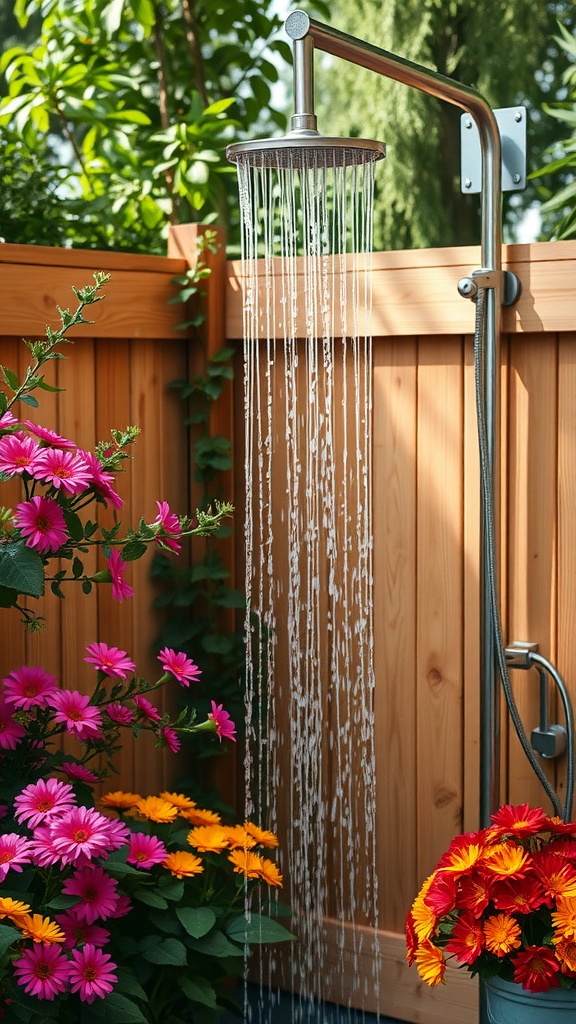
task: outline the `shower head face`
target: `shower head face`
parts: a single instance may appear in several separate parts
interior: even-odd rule
[[[227,159],[235,163],[241,162],[253,167],[304,170],[354,166],[372,163],[385,157],[385,145],[379,141],[355,138],[336,138],[325,137],[315,132],[294,132],[276,139],[263,139],[240,143],[229,146],[226,151]]]

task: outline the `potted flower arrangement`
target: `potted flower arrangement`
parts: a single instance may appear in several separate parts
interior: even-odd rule
[[[181,733],[211,732],[221,740],[235,740],[235,726],[225,708],[214,699],[204,722],[187,709],[172,717],[159,711],[154,695],[166,685],[190,687],[201,671],[186,654],[166,647],[158,653],[159,675],[152,683],[136,675],[136,665],[125,651],[96,639],[82,654],[85,672],[97,673],[90,694],[66,688],[40,666],[15,666],[0,682],[0,1020],[29,1024],[58,1019],[66,1024],[148,1022],[209,1024],[228,1004],[228,978],[241,973],[245,951],[251,944],[293,938],[276,919],[249,911],[251,889],[264,885],[276,891],[283,881],[269,851],[278,844],[275,835],[251,822],[227,824],[212,810],[200,807],[183,793],[164,792],[151,796],[112,790],[96,801],[95,790],[109,774],[124,731],[154,734],[156,746],[178,751]],[[43,341],[28,343],[34,357],[22,380],[2,366],[5,390],[0,391],[0,481],[20,479],[24,497],[14,510],[0,509],[0,607],[19,609],[26,630],[42,629],[43,622],[25,602],[41,596],[47,583],[59,597],[70,580],[88,594],[94,586],[111,584],[111,598],[123,602],[133,594],[125,576],[126,563],[139,557],[153,544],[177,554],[183,536],[213,532],[232,508],[225,504],[191,518],[175,516],[166,502],[157,501],[158,515],[124,534],[115,514],[122,504],[113,484],[137,430],[113,431],[112,440],[87,453],[53,431],[14,414],[24,405],[37,406],[34,390],[50,389],[41,371],[71,327],[84,322],[83,309],[99,299],[106,275],[95,275],[96,285],[75,291],[80,303],[75,313],[60,309],[62,325]],[[106,568],[87,573],[82,556],[95,544],[102,552]],[[112,507],[115,522],[108,528],[86,516],[92,506]]]
[[[564,1020],[573,1019],[576,1012],[576,825],[548,815],[541,809],[524,804],[516,806],[506,805],[493,815],[491,827],[456,837],[422,887],[409,912],[406,925],[408,963],[415,964],[422,979],[432,987],[444,982],[447,958],[486,981],[488,1013],[491,1024],[507,1024]]]

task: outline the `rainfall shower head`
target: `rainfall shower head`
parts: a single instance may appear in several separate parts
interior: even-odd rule
[[[314,111],[314,45],[310,31],[310,19],[304,11],[293,11],[286,20],[286,32],[293,42],[293,60],[295,112],[292,118],[292,130],[285,136],[275,139],[263,139],[235,144],[228,147],[226,153],[229,160],[236,163],[244,162],[253,167],[307,170],[368,164],[381,159],[385,156],[385,146],[379,141],[355,138],[324,137],[317,129],[317,121]]]
[[[317,132],[310,131],[304,134],[300,131],[294,131],[282,137],[256,140],[232,145],[228,147],[226,153],[229,161],[236,163],[245,161],[249,166],[268,168],[282,168],[302,170],[327,168],[366,164],[381,159],[385,156],[385,146],[380,142],[365,139],[353,138],[326,137]]]

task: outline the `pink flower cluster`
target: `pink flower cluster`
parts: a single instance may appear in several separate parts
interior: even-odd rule
[[[35,944],[33,948],[25,950],[21,957],[13,962],[14,974],[26,993],[39,999],[52,1000],[69,988],[73,992],[77,992],[81,1000],[90,1004],[97,998],[103,998],[111,992],[118,979],[115,970],[116,966],[112,961],[110,955],[105,953],[93,943],[87,942],[80,948],[71,949],[69,958],[57,945]]]

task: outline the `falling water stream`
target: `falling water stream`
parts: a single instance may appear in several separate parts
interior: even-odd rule
[[[246,700],[247,748],[245,767],[248,816],[280,834],[279,860],[286,884],[280,898],[292,908],[288,924],[299,940],[260,954],[261,1005],[247,1018],[272,1021],[275,990],[292,993],[292,1020],[297,1024],[323,1020],[319,1008],[326,999],[342,1006],[340,1020],[356,1020],[352,1007],[373,1006],[377,990],[375,800],[371,465],[372,347],[370,333],[373,164],[326,167],[303,155],[298,166],[271,168],[238,159],[243,239],[246,517],[245,531],[248,652]]]

